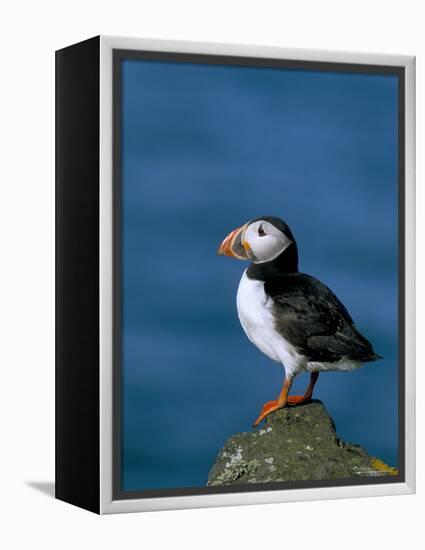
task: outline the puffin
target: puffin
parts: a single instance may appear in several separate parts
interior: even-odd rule
[[[266,402],[254,423],[254,427],[261,423],[271,413],[288,405],[298,405],[310,402],[320,372],[331,371],[349,371],[361,367],[363,363],[383,359],[374,350],[371,343],[360,333],[347,309],[332,291],[316,277],[298,271],[298,247],[290,228],[281,218],[270,216],[262,216],[246,223],[231,232],[223,241],[218,250],[218,254],[252,262],[243,274],[238,287],[236,303],[239,320],[249,340],[264,354],[283,366],[285,375],[282,388],[277,399]],[[302,372],[310,372],[310,380],[304,395],[289,395],[293,380]]]

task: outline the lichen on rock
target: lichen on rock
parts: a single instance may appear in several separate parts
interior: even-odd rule
[[[398,470],[371,456],[360,446],[344,442],[337,436],[334,423],[321,401],[313,401],[309,404],[293,407],[288,407],[275,412],[266,419],[265,426],[257,430],[236,434],[229,438],[219,453],[215,463],[209,473],[208,482],[209,486],[277,481],[328,480],[342,478],[368,476],[393,476],[398,474]]]

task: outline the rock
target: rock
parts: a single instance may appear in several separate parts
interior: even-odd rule
[[[249,432],[235,434],[229,438],[219,453],[215,463],[209,473],[208,486],[278,481],[323,480],[361,476],[398,475],[398,470],[387,465],[380,460],[367,454],[362,447],[341,441],[336,434],[334,422],[320,401],[313,401],[305,405],[284,408],[270,415],[266,420],[264,426]]]

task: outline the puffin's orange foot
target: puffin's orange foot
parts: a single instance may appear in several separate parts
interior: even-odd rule
[[[260,414],[256,420],[253,425],[253,427],[255,427],[270,414],[275,411],[281,408],[282,408],[283,405],[279,404],[278,400],[273,400],[264,404],[260,413]]]
[[[288,396],[287,399],[287,404],[292,405],[298,405],[302,404],[307,403],[311,401],[311,397],[303,395],[297,395],[295,396]]]

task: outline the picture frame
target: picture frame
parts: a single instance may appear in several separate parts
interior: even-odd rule
[[[415,292],[414,288],[415,208],[415,58],[410,56],[280,48],[261,46],[199,43],[98,36],[56,52],[56,498],[100,514],[340,498],[409,494],[415,491]],[[398,361],[397,365],[398,459],[397,475],[322,480],[300,479],[289,484],[281,481],[265,483],[215,485],[133,490],[123,489],[123,401],[126,397],[122,369],[123,337],[123,225],[126,214],[122,186],[123,164],[123,96],[122,63],[127,60],[169,64],[214,67],[238,67],[241,71],[253,68],[346,74],[390,75],[397,80],[397,134],[398,290]]]

